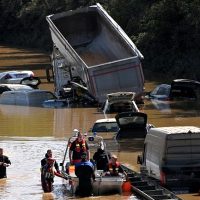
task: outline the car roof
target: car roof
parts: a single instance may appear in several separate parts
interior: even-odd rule
[[[116,119],[114,118],[107,118],[103,119],[99,119],[95,121],[97,122],[94,123],[98,123],[109,122],[116,122]]]
[[[177,82],[184,83],[189,83],[200,84],[200,82],[195,80],[187,79],[176,79],[171,82],[173,83],[179,83]]]
[[[50,93],[55,96],[51,91],[38,89],[35,89],[31,90],[22,90],[10,91],[6,91],[2,94],[7,93],[42,93],[46,92]]]
[[[33,88],[27,85],[17,84],[0,84],[0,88],[1,86],[5,86],[11,89],[15,90],[16,88],[16,90],[19,89],[33,89]]]
[[[17,70],[13,71],[5,71],[0,73],[1,74],[12,73],[10,74],[19,73],[29,73],[33,71],[30,70]]]

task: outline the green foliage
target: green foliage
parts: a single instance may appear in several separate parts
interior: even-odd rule
[[[137,46],[144,56],[143,66],[146,70],[159,71],[176,78],[191,78],[198,79],[200,76],[200,71],[198,67],[200,64],[200,57],[199,53],[200,45],[200,0],[98,0],[12,0],[0,0],[0,15],[1,19],[0,28],[1,35],[0,42],[6,42],[23,46],[41,48],[51,51],[52,43],[49,28],[46,19],[47,15],[81,7],[87,6],[99,3],[103,6],[114,19],[126,32]]]

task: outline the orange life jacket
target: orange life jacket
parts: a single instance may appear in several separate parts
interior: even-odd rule
[[[118,162],[116,162],[114,166],[111,161],[110,163],[109,161],[109,166],[108,164],[110,174],[113,175],[118,175],[120,163]]]
[[[81,150],[85,152],[87,149],[86,149],[86,143],[84,139],[81,142],[78,142],[78,140],[76,140],[76,147],[75,147],[75,150],[76,152],[81,152]],[[80,147],[80,146],[82,146]],[[81,145],[80,145],[81,144]]]

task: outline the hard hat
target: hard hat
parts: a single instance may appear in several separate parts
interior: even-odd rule
[[[74,129],[73,132],[73,136],[76,136],[77,137],[79,133],[80,133],[78,129]]]

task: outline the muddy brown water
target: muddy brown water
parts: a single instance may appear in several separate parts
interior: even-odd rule
[[[115,115],[109,115],[105,116],[96,108],[71,108],[57,109],[15,106],[0,105],[0,147],[4,148],[5,154],[9,156],[12,164],[7,170],[8,178],[0,180],[0,199],[4,200],[21,200],[25,199],[46,200],[51,200],[58,199],[62,200],[70,198],[66,192],[66,186],[65,181],[57,177],[55,179],[53,193],[44,194],[41,187],[40,180],[40,161],[44,156],[47,149],[51,148],[55,157],[59,163],[62,161],[67,140],[71,135],[72,130],[75,128],[79,129],[83,132],[87,132],[98,118],[112,117]],[[140,107],[140,110],[148,114],[148,122],[158,127],[163,126],[190,125],[199,126],[199,122],[200,110],[198,102],[170,102],[170,103],[158,101],[153,102],[146,100],[144,106]],[[29,66],[33,66],[39,64],[50,64],[47,55],[33,51],[21,49],[0,46],[0,66],[20,65]],[[142,142],[129,141],[119,144],[112,141],[107,141],[108,150],[117,154],[121,162],[126,164],[131,168],[139,171],[139,167],[136,163],[137,155],[141,153],[142,147]],[[97,199],[133,199],[133,197],[125,197],[118,195],[110,195],[110,196],[91,197]],[[178,195],[185,200],[199,200],[200,196],[196,194],[186,194]],[[46,83],[46,80],[42,80],[42,84],[39,88],[53,90],[53,84]],[[152,89],[157,83],[145,81],[147,90]],[[33,70],[37,76],[45,76],[45,70]]]

